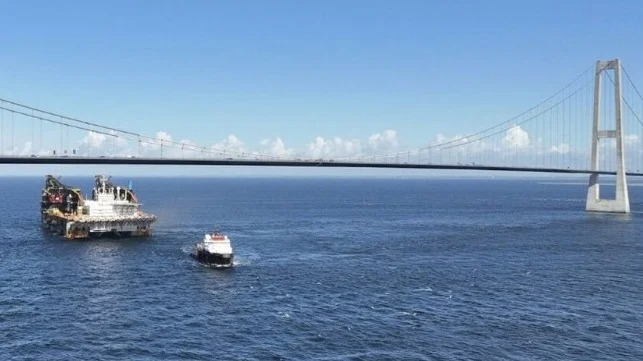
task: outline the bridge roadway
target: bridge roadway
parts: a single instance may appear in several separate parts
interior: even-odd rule
[[[548,173],[579,174],[589,174],[596,173],[602,175],[615,175],[615,172],[609,171],[592,172],[591,170],[579,169],[500,166],[470,165],[456,165],[408,163],[353,162],[325,160],[253,160],[231,159],[208,159],[129,157],[94,157],[72,156],[0,156],[0,164],[62,164],[85,165],[173,165],[184,166],[188,165],[205,166],[259,166],[282,167],[315,167],[338,168],[374,168],[397,169],[430,169],[453,170],[498,171]],[[641,172],[627,172],[627,176],[643,176]]]

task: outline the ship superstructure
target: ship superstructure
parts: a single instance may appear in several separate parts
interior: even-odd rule
[[[101,175],[96,176],[91,198],[87,199],[83,196],[80,189],[67,186],[51,175],[47,175],[42,195],[41,208],[43,225],[51,230],[64,236],[69,239],[77,239],[108,234],[120,236],[142,237],[151,235],[151,224],[157,220],[155,216],[142,211],[137,197],[131,187],[122,187],[113,184],[108,177]]]

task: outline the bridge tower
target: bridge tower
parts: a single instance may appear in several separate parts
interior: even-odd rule
[[[624,149],[622,119],[621,67],[619,59],[607,61],[597,61],[596,65],[594,94],[593,117],[593,126],[591,152],[591,171],[595,173],[590,174],[586,204],[586,211],[624,213],[630,213],[629,197],[625,170]],[[599,145],[601,139],[613,139],[616,138],[616,190],[615,199],[600,199],[599,173]],[[603,72],[613,70],[614,75],[615,129],[607,130],[600,129],[601,80]]]

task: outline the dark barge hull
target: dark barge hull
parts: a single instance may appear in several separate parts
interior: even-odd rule
[[[232,267],[233,263],[233,254],[223,254],[211,253],[204,251],[198,251],[192,254],[193,257],[201,263],[209,266],[225,268]]]

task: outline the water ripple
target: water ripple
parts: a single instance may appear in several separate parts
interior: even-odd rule
[[[25,207],[24,195],[39,194],[41,179],[0,179],[5,207],[0,233],[0,359],[193,360],[230,359],[253,360],[534,360],[606,360],[643,359],[639,338],[643,331],[643,276],[642,212],[624,218],[583,213],[584,185],[534,183],[526,181],[441,180],[259,179],[138,179],[135,183],[147,210],[162,216],[151,239],[137,240],[71,242],[43,233],[38,226],[37,196]],[[188,256],[192,246],[216,223],[232,237],[236,260],[234,269],[219,270],[201,266]],[[631,199],[643,199],[643,186],[631,190]]]

